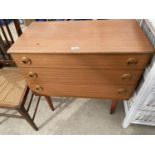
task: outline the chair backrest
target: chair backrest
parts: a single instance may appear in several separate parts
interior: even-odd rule
[[[0,22],[0,68],[6,66],[12,66],[12,65],[14,66],[15,64],[10,55],[10,54],[7,53],[7,51],[15,41],[13,35],[13,33],[9,26],[10,21],[6,19],[1,19]],[[13,19],[13,25],[14,25],[18,38],[22,33],[22,32],[19,21],[18,19]]]

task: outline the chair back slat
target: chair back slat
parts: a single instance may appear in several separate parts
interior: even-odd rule
[[[9,27],[8,25],[8,21],[5,19],[3,20],[6,27],[8,33],[12,43],[13,45],[14,41],[14,40]]]
[[[0,37],[0,50],[2,54],[4,60],[12,60],[11,55],[7,53],[8,47],[5,43],[1,36]]]
[[[4,42],[0,34],[0,51],[2,59],[7,60],[7,55],[6,57],[5,51],[6,51]]]
[[[7,53],[7,51],[11,46],[14,42],[13,33],[12,33],[10,28],[9,27],[9,22],[5,19],[1,19],[0,28],[0,33],[1,31],[0,36],[0,69],[3,66],[14,66],[15,64],[15,63],[12,58],[10,54]],[[13,22],[14,25],[18,36],[19,36],[23,33],[22,32],[19,21],[20,20],[14,19]]]
[[[0,28],[1,30],[6,42],[6,46],[9,48],[11,45],[11,44],[8,39],[5,31],[1,23]]]
[[[19,21],[18,19],[14,19],[13,21],[18,35],[19,37],[22,33],[22,32]]]

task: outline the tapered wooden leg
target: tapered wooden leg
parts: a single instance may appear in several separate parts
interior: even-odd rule
[[[18,111],[23,117],[24,118],[25,118],[28,123],[29,123],[37,132],[38,128],[34,122],[33,120],[25,109],[24,107],[20,107],[18,110]]]
[[[55,110],[53,105],[52,100],[49,96],[45,96],[45,98],[48,104],[53,111]]]
[[[115,111],[117,105],[117,101],[116,100],[112,100],[110,112],[110,114],[113,114]]]

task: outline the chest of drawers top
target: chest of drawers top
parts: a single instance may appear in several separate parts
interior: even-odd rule
[[[97,20],[93,21],[75,21],[53,22],[33,22],[10,49],[9,48],[9,53],[31,53],[36,54],[34,53],[59,54],[69,54],[78,53],[82,54],[83,53],[92,54],[96,53],[111,54],[119,53],[121,54],[126,53],[130,54],[134,53],[141,54],[139,53],[148,54],[153,53],[153,49],[146,37],[135,20]]]

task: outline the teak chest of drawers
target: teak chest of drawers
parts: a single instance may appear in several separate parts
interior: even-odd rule
[[[63,96],[86,97],[113,99],[128,99],[132,94],[137,85],[145,67],[148,63],[153,52],[153,49],[138,24],[135,20],[107,20],[105,21],[88,21],[44,22],[36,23],[38,22],[33,22],[11,48],[9,51],[25,78],[30,88],[35,92],[41,95],[52,96]]]

